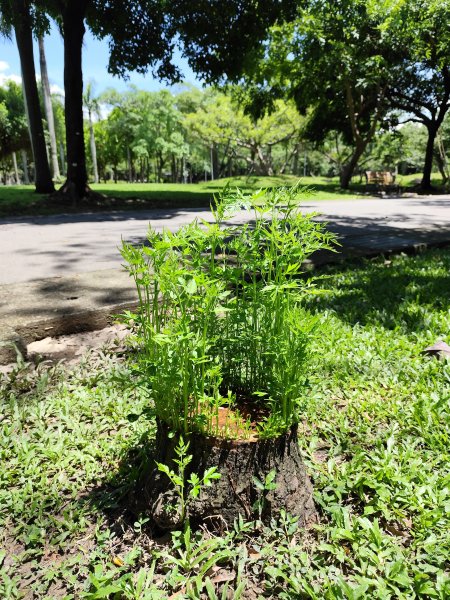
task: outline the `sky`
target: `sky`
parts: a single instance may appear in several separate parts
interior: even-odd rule
[[[136,86],[140,89],[152,91],[169,87],[152,77],[151,73],[145,76],[131,73],[128,82],[110,75],[107,71],[108,57],[108,45],[106,40],[101,41],[96,39],[87,31],[85,37],[83,51],[83,62],[84,82],[93,80],[96,95],[100,93],[109,87],[113,87],[119,91],[125,91],[130,83]],[[53,93],[63,93],[63,47],[62,38],[54,25],[50,34],[46,36],[44,41],[50,82]],[[6,79],[10,78],[20,82],[20,63],[17,48],[14,40],[10,41],[0,37],[0,86]],[[197,81],[194,74],[190,69],[184,59],[178,57],[177,62],[185,75],[185,81],[200,87],[201,83]],[[35,43],[35,61],[37,73],[39,72],[39,57],[37,43]]]

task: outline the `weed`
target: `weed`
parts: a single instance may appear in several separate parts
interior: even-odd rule
[[[210,487],[213,481],[219,479],[221,476],[216,467],[212,467],[206,470],[201,479],[197,473],[192,473],[187,481],[185,474],[186,469],[192,460],[192,455],[187,454],[190,442],[184,443],[183,438],[180,436],[175,452],[178,458],[173,459],[177,466],[177,473],[167,465],[161,463],[157,463],[158,469],[166,475],[170,480],[174,488],[178,501],[178,506],[167,506],[167,510],[179,511],[179,521],[182,526],[185,522],[188,506],[199,494],[203,486]]]
[[[219,408],[224,405],[240,408],[236,396],[267,407],[270,415],[267,421],[260,424],[262,437],[277,436],[298,419],[300,403],[304,393],[305,370],[308,354],[308,342],[316,321],[299,308],[300,299],[314,287],[311,281],[299,278],[304,260],[315,250],[331,247],[334,238],[309,216],[303,216],[297,209],[298,188],[284,188],[250,195],[225,190],[212,212],[213,223],[195,221],[183,227],[177,233],[149,231],[148,245],[138,248],[124,243],[122,250],[127,269],[134,278],[139,297],[140,311],[137,315],[127,315],[127,321],[138,325],[137,336],[142,347],[139,362],[155,403],[157,415],[173,429],[186,434],[194,430],[219,436],[230,430],[217,428]],[[253,212],[255,222],[239,226],[225,225],[241,206]],[[247,429],[244,422],[234,429]]]

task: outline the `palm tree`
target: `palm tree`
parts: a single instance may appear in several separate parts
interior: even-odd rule
[[[60,177],[60,173],[58,161],[58,156],[53,109],[51,95],[46,59],[45,53],[44,40],[42,35],[39,35],[38,40],[40,63],[41,82],[42,86],[44,100],[44,104],[50,140],[50,150],[53,176],[57,181]]]
[[[93,166],[94,182],[98,184],[99,180],[95,136],[93,126],[93,116],[100,117],[100,107],[99,100],[94,95],[94,85],[91,80],[86,86],[85,92],[83,94],[83,102],[88,114],[88,118],[90,137],[90,143],[91,155]]]
[[[34,59],[32,32],[32,20],[30,12],[30,5],[28,0],[0,0],[0,33],[10,38],[12,29],[14,29],[21,65],[24,94],[26,103],[32,149],[35,167],[35,181],[36,191],[40,193],[50,193],[54,191],[47,155],[36,78]]]

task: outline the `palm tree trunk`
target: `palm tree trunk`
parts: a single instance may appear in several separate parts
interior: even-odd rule
[[[24,90],[28,116],[31,142],[35,166],[35,181],[36,191],[40,193],[52,193],[54,189],[47,157],[44,133],[40,108],[34,61],[31,21],[28,0],[18,0],[15,4],[16,15],[14,29],[20,58]]]
[[[24,184],[29,185],[30,183],[28,168],[27,155],[26,150],[21,150],[22,163],[22,167],[24,176]]]
[[[19,174],[17,161],[17,157],[16,152],[12,152],[12,157],[14,172],[15,178],[15,182],[18,186],[20,183],[20,179]]]
[[[43,37],[39,35],[38,40],[40,63],[41,82],[42,86],[44,100],[44,104],[50,140],[50,147],[51,161],[53,176],[56,180],[60,178],[60,173],[58,161],[54,117],[47,67]]]
[[[93,164],[94,180],[95,183],[99,183],[99,179],[97,159],[96,148],[95,136],[93,127],[92,116],[89,111],[89,122],[90,140],[90,144],[91,156]]]

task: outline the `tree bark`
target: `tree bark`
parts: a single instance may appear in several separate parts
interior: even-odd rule
[[[359,160],[363,153],[366,145],[357,145],[349,161],[344,164],[341,170],[340,177],[340,185],[342,189],[348,189],[355,169],[357,165]]]
[[[437,134],[438,127],[433,123],[427,125],[428,136],[426,148],[425,156],[422,179],[420,186],[421,191],[429,191],[433,189],[433,187],[431,184],[431,178],[432,170],[435,139]]]
[[[317,515],[312,496],[312,487],[300,454],[296,425],[285,434],[273,439],[252,441],[230,440],[204,436],[200,434],[191,434],[188,454],[193,456],[185,477],[195,473],[200,476],[211,467],[216,467],[222,478],[213,482],[212,487],[202,488],[199,497],[187,508],[187,516],[194,527],[203,524],[213,527],[225,524],[231,527],[239,514],[248,520],[260,517],[266,522],[278,515],[281,509],[299,518],[300,525],[304,526],[316,522]],[[162,530],[172,529],[180,526],[180,513],[175,494],[169,479],[155,467],[155,460],[177,470],[173,460],[177,458],[175,452],[179,439],[179,434],[170,437],[168,427],[159,420],[158,424],[155,454],[149,458],[148,465],[137,485],[132,502],[136,511],[149,514],[156,528]],[[254,483],[254,476],[263,483],[271,470],[275,470],[274,489],[261,491]],[[176,509],[170,511],[170,504]]]
[[[83,85],[82,62],[82,44],[85,31],[84,20],[87,4],[87,0],[79,0],[75,2],[66,2],[62,11],[62,26],[64,42],[64,76],[65,98],[65,122],[67,153],[67,179],[61,190],[72,195],[74,202],[86,196],[89,192],[86,164],[83,116]]]
[[[64,145],[62,141],[61,141],[59,145],[60,158],[61,164],[61,172],[64,177],[66,175],[65,162],[65,158]]]
[[[18,170],[17,157],[16,152],[12,152],[12,158],[14,171],[15,177],[15,181],[16,185],[19,185],[20,183],[19,171]]]
[[[37,193],[50,193],[54,191],[54,187],[51,177],[46,151],[45,140],[39,101],[34,60],[31,19],[27,0],[16,0],[16,14],[14,28],[20,59],[30,132],[30,136],[35,168],[35,185]]]
[[[131,152],[129,146],[127,148],[127,157],[128,177],[128,183],[131,183],[132,181],[132,169]]]
[[[51,161],[53,176],[56,180],[60,178],[60,173],[57,152],[57,145],[53,110],[48,73],[45,52],[44,41],[42,36],[39,36],[38,40],[40,63],[41,81],[43,93],[45,110],[50,140],[50,147]]]

